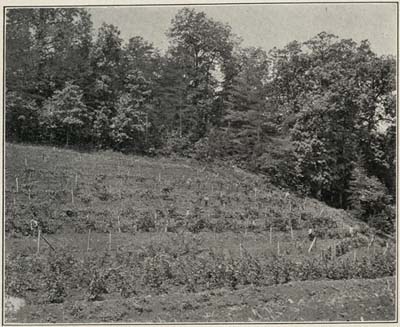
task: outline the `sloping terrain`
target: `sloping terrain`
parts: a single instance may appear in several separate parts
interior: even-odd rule
[[[394,284],[395,258],[394,245],[377,238],[373,241],[370,230],[344,211],[331,208],[313,199],[305,199],[276,188],[261,177],[236,168],[202,164],[185,159],[145,158],[110,152],[85,153],[48,147],[8,144],[6,148],[6,198],[5,227],[6,239],[6,295],[24,299],[27,305],[15,313],[9,313],[6,320],[16,322],[118,322],[230,321],[390,320],[394,319]],[[348,226],[357,226],[359,235],[350,235]],[[317,236],[314,242],[307,235],[311,227]]]

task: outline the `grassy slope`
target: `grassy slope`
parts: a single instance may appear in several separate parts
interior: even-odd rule
[[[30,218],[45,222],[54,233],[45,235],[56,248],[67,247],[77,255],[86,251],[88,229],[92,230],[90,251],[108,250],[109,231],[113,232],[112,251],[130,251],[153,244],[173,246],[177,240],[187,239],[198,243],[201,248],[217,248],[239,257],[241,243],[252,255],[277,253],[277,240],[280,245],[280,251],[300,260],[302,256],[306,256],[309,243],[306,237],[307,228],[314,218],[323,217],[336,222],[338,234],[344,233],[350,225],[358,224],[345,211],[331,208],[313,199],[303,199],[265,183],[261,177],[233,168],[206,166],[182,159],[148,158],[129,156],[111,152],[85,153],[44,147],[8,144],[6,148],[6,221],[11,222],[19,213],[28,213],[31,217],[23,217],[28,223]],[[273,299],[271,309],[258,304],[260,317],[249,309],[249,303],[239,302],[241,289],[237,291],[238,302],[232,305],[239,313],[230,313],[225,304],[233,294],[221,296],[208,293],[209,300],[195,306],[191,294],[168,294],[166,302],[176,302],[176,308],[155,307],[158,302],[142,306],[137,315],[124,313],[118,318],[109,310],[101,320],[144,321],[197,319],[202,321],[300,320],[308,320],[314,317],[311,313],[295,314],[296,310],[314,307],[327,311],[324,302],[332,293],[323,281],[319,283],[324,295],[319,302],[305,298],[306,304],[297,305],[301,299],[296,299],[287,315],[274,313],[283,300]],[[122,300],[111,295],[102,303],[86,303],[81,294],[63,304],[35,305],[31,302],[21,313],[18,321],[42,321],[49,309],[59,323],[62,315],[67,322],[76,319],[95,321],[102,306],[131,307],[137,306],[132,299]],[[20,253],[33,254],[36,249],[35,237],[29,235],[14,237],[6,233],[6,253]],[[362,315],[369,320],[366,310],[347,312],[339,308],[355,299],[358,295],[350,293],[338,300],[334,315],[314,319],[359,320]],[[288,231],[278,231],[274,228],[270,245],[268,223],[277,219],[300,221],[300,228],[294,231],[294,241]],[[357,300],[367,307],[375,305],[376,299],[387,301],[393,285],[388,284],[387,291],[378,292],[376,298],[369,298],[367,292]],[[184,220],[194,220],[203,218],[209,224],[197,234],[186,233],[188,226]],[[82,317],[70,317],[63,311],[74,312],[74,305],[83,306]],[[156,223],[148,232],[140,232],[141,222],[150,220]],[[317,248],[321,250],[336,241],[335,237],[317,242]],[[386,312],[369,319],[390,319],[393,315],[392,305]],[[225,308],[214,316],[216,301]],[[25,210],[30,202],[37,206],[34,213]],[[181,307],[183,299],[189,302],[187,310]],[[302,283],[294,283],[292,287],[299,290]],[[284,296],[287,286],[282,286],[280,295]],[[143,296],[142,300],[138,297],[137,301],[149,301]],[[166,311],[176,317],[166,316]],[[256,292],[271,291],[267,288]],[[16,177],[19,185],[16,193]],[[143,310],[150,305],[150,311]]]
[[[80,220],[75,218],[94,220],[98,222],[93,228],[102,231],[108,231],[110,221],[114,230],[119,227],[128,231],[133,228],[132,217],[149,214],[153,216],[157,209],[166,216],[168,209],[172,209],[177,216],[185,217],[188,210],[191,215],[196,207],[203,212],[200,214],[211,219],[221,215],[217,208],[221,208],[224,215],[233,217],[243,229],[247,222],[241,221],[246,209],[252,209],[258,213],[253,224],[255,229],[264,230],[265,219],[285,218],[298,220],[301,213],[315,217],[323,216],[336,221],[341,226],[357,223],[343,210],[333,209],[313,199],[303,199],[283,191],[269,184],[265,184],[262,178],[235,168],[230,169],[210,166],[203,166],[198,163],[184,160],[156,159],[122,155],[118,153],[108,152],[91,154],[43,147],[16,145],[6,145],[6,195],[7,208],[12,209],[14,203],[25,205],[29,202],[29,192],[33,203],[46,202],[60,209],[73,211],[72,218],[67,218],[61,211],[56,218],[65,221],[64,228],[73,224],[68,222]],[[169,217],[158,223],[165,224],[155,228],[162,230]],[[16,193],[16,177],[18,177],[19,193]],[[97,221],[107,216],[103,226]],[[221,205],[221,193],[225,205]],[[74,203],[72,203],[72,191],[74,195]],[[118,214],[121,220],[118,226]],[[204,205],[207,197],[208,206]]]

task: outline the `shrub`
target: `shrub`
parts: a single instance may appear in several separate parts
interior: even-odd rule
[[[165,142],[161,149],[157,151],[158,154],[166,156],[171,156],[175,155],[184,156],[189,156],[190,151],[192,146],[192,142],[190,141],[190,137],[186,135],[182,135],[182,137],[181,138],[177,132],[173,132],[166,137]]]
[[[137,218],[136,222],[137,230],[140,231],[145,232],[149,232],[155,229],[156,225],[155,219],[154,218],[152,214],[148,212],[149,213],[143,213]]]
[[[362,168],[356,167],[353,172],[350,184],[349,196],[350,208],[356,217],[371,224],[375,228],[390,233],[394,232],[394,210],[392,204],[393,200],[384,184],[379,181],[376,177],[367,175],[367,174]]]

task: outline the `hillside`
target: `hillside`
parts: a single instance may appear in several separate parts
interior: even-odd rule
[[[123,321],[270,321],[305,320],[317,317],[305,309],[307,305],[326,310],[327,316],[318,316],[319,320],[376,320],[394,319],[394,285],[395,255],[393,246],[378,238],[373,241],[369,229],[342,210],[334,209],[313,199],[300,197],[275,187],[261,177],[236,168],[202,164],[189,160],[130,156],[112,152],[85,153],[49,147],[6,144],[6,193],[5,216],[6,254],[6,295],[25,299],[27,305],[17,313],[8,313],[8,321],[26,322]],[[335,309],[329,315],[324,299],[329,298],[333,291],[344,295],[329,304]],[[256,295],[272,289],[279,294],[271,302]],[[295,299],[290,297],[288,289],[304,291],[305,295]],[[277,312],[277,305],[287,303],[289,308],[286,314]],[[344,305],[356,299],[362,306],[344,309]],[[240,300],[242,293],[258,302],[254,304]],[[317,239],[312,243],[307,234],[311,227]],[[319,300],[311,299],[314,286],[316,294],[322,295]],[[108,308],[103,315],[97,315],[106,302]],[[350,226],[359,231],[358,235],[350,235]],[[349,287],[357,288],[362,294],[347,291]],[[372,305],[377,308],[374,315],[369,314]],[[43,238],[38,238],[37,222]],[[387,304],[384,310],[377,307],[383,303]],[[372,283],[366,279],[377,279]]]

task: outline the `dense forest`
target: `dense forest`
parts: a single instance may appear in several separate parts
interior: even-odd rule
[[[270,181],[286,189],[314,197],[336,207],[352,210],[357,217],[388,233],[393,232],[395,227],[396,121],[396,62],[394,57],[376,55],[367,40],[360,43],[323,32],[305,42],[293,41],[281,49],[266,50],[254,47],[244,47],[228,25],[218,22],[195,10],[186,8],[178,11],[167,32],[170,47],[163,52],[138,35],[124,41],[117,26],[104,24],[95,32],[89,13],[83,9],[7,9],[6,35],[6,141],[57,145],[87,149],[106,149],[146,155],[180,155],[206,161],[229,162],[265,175]]]

